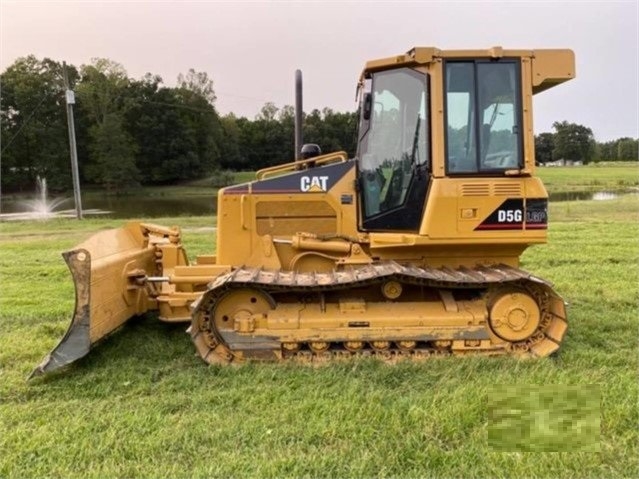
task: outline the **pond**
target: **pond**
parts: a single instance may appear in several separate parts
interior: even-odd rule
[[[107,215],[113,218],[123,219],[134,218],[153,218],[169,216],[188,216],[215,215],[217,206],[216,195],[209,196],[185,196],[181,197],[159,196],[92,196],[82,200],[83,211],[86,216],[95,215]],[[22,200],[2,200],[0,219],[9,220],[45,218],[51,216],[75,216],[73,198],[62,199],[56,198],[48,201],[55,204],[55,208],[50,210],[44,207],[41,211],[34,211],[30,202]]]
[[[553,202],[571,201],[590,200],[601,201],[612,200],[623,196],[639,194],[639,190],[635,189],[618,189],[620,190],[600,191],[595,192],[591,191],[575,191],[551,193],[549,195],[549,200]]]
[[[91,196],[83,200],[83,210],[86,216],[95,215],[107,215],[111,217],[120,219],[137,218],[153,218],[169,216],[196,216],[207,215],[212,216],[216,214],[217,204],[216,194],[210,197],[205,195],[197,196],[97,196]],[[2,199],[0,220],[11,220],[45,218],[52,216],[64,216],[75,217],[75,212],[72,198],[51,198],[48,203],[55,206],[54,210],[33,211],[33,201],[11,199]],[[595,192],[589,191],[577,191],[554,193],[549,194],[551,202],[587,200],[605,201],[632,194],[637,195],[639,190],[620,190]]]
[[[83,209],[97,209],[112,212],[108,215],[115,218],[134,218],[138,217],[153,218],[167,216],[184,216],[191,215],[195,216],[208,215],[215,215],[217,207],[217,199],[215,194],[210,197],[204,196],[189,196],[181,197],[159,196],[148,196],[140,197],[136,196],[102,197],[90,198],[83,202]]]

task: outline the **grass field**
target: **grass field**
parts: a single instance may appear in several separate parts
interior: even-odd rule
[[[611,166],[606,166],[602,163],[576,167],[549,167],[537,168],[537,173],[541,178],[549,192],[556,193],[570,192],[576,190],[583,191],[620,189],[639,186],[639,163],[624,163],[618,162]]]
[[[295,364],[206,367],[196,355],[182,325],[161,324],[149,316],[130,322],[81,361],[61,373],[26,383],[28,373],[64,334],[73,308],[73,286],[59,253],[98,230],[122,224],[119,220],[103,219],[0,223],[0,478],[48,477],[89,478],[122,477],[531,477],[636,477],[639,473],[638,396],[639,266],[639,197],[630,196],[608,201],[563,202],[550,205],[549,245],[530,248],[523,256],[522,267],[550,280],[569,303],[569,329],[560,354],[548,359],[523,361],[507,358],[445,358],[389,365],[368,359],[314,367]],[[492,405],[511,412],[526,409],[550,422],[568,417],[586,423],[578,432],[596,436],[582,445],[572,433],[557,441],[558,435],[521,434],[490,409]],[[198,228],[214,224],[211,217],[153,219],[158,224],[181,224],[189,256],[214,250],[212,233]],[[571,396],[535,392],[537,390],[582,391],[577,402]],[[521,414],[517,421],[529,421],[523,431],[539,431],[539,424]],[[539,447],[526,449],[526,435]],[[489,431],[499,430],[498,440],[489,440]],[[551,180],[566,181],[553,171]],[[632,174],[617,179],[633,180]]]

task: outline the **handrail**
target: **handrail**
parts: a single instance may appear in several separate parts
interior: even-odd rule
[[[344,151],[339,151],[316,157],[305,160],[297,161],[262,169],[256,172],[256,179],[261,180],[273,175],[273,174],[299,170],[315,165],[316,166],[336,162],[346,162],[348,159],[348,154]]]

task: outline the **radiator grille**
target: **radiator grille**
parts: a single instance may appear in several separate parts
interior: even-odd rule
[[[494,185],[493,190],[493,194],[496,196],[515,196],[517,197],[522,196],[522,188],[520,183],[500,183]]]
[[[486,183],[474,183],[470,184],[461,184],[461,196],[489,196],[490,192],[490,185]]]
[[[484,183],[469,183],[461,185],[461,196],[470,197],[500,196],[519,197],[523,196],[522,191],[522,185],[519,183],[514,182],[510,183],[498,183],[494,184]]]

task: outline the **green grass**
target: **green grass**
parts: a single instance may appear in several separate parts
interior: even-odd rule
[[[0,478],[46,477],[93,478],[118,477],[551,477],[636,477],[639,472],[638,402],[639,250],[638,197],[630,196],[615,200],[551,203],[549,244],[528,249],[521,260],[524,268],[550,280],[570,304],[568,311],[570,327],[559,355],[543,360],[519,360],[508,358],[443,358],[390,365],[371,360],[357,360],[314,367],[297,364],[253,364],[237,367],[207,367],[196,355],[183,325],[162,324],[149,315],[132,321],[94,349],[90,355],[64,371],[26,383],[25,377],[65,332],[73,306],[73,286],[59,254],[93,232],[122,224],[119,220],[103,219],[0,223]],[[561,452],[522,452],[522,448],[497,448],[489,442],[491,404],[500,397],[499,385],[510,387],[514,403],[524,401],[536,387],[570,390],[593,386],[600,390],[598,453],[587,447],[564,448]],[[211,217],[154,218],[155,224],[181,224],[190,257],[214,250],[214,233],[198,228],[214,224]],[[589,417],[599,414],[579,401],[566,400],[545,409]],[[533,434],[530,448],[548,451]]]
[[[533,386],[508,386],[497,386],[488,396],[489,423],[488,428],[488,442],[490,447],[497,451],[508,452],[579,452],[600,452],[599,442],[601,417],[600,402],[600,391],[598,386],[574,386],[555,385]]]
[[[613,165],[592,164],[587,166],[569,167],[539,167],[535,171],[543,181],[549,192],[556,193],[575,191],[595,191],[620,189],[639,186],[639,162],[630,162],[628,163],[617,163]]]

